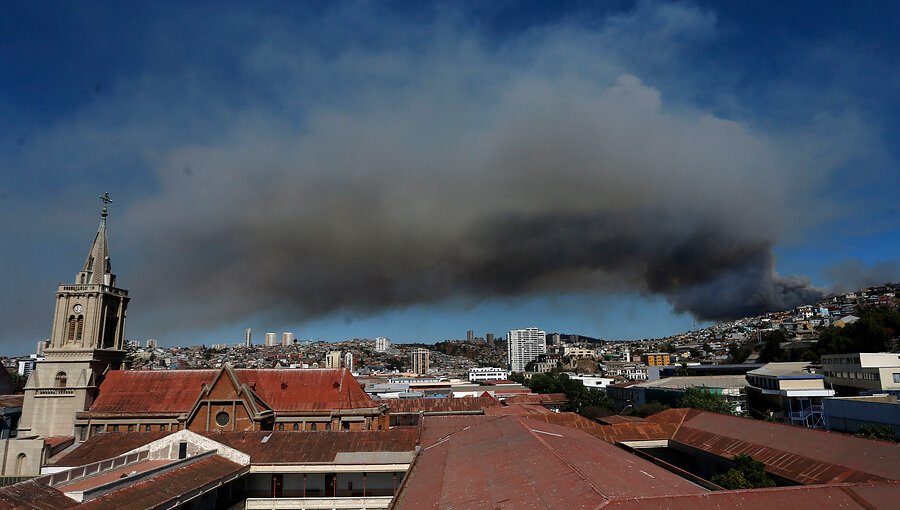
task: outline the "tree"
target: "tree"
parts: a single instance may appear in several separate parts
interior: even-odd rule
[[[715,394],[704,388],[696,387],[686,389],[681,401],[681,406],[726,414],[733,414],[733,407],[722,394]]]
[[[692,374],[691,373],[687,366],[687,363],[682,363],[679,367],[675,369],[674,374],[674,376],[689,376]]]
[[[711,479],[712,482],[726,489],[746,489],[772,487],[776,486],[775,482],[765,471],[765,465],[761,462],[754,459],[751,456],[743,454],[738,454],[733,459],[734,466],[725,473],[714,475]]]
[[[896,439],[893,430],[890,426],[886,425],[865,424],[861,426],[855,435],[859,437],[889,441],[895,441]]]
[[[787,342],[787,339],[782,331],[776,330],[766,334],[763,338],[764,345],[758,357],[758,362],[763,363],[783,361],[787,358],[781,347],[781,343]]]

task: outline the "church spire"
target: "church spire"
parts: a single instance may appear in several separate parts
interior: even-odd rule
[[[104,205],[101,212],[101,222],[94,240],[82,270],[76,277],[76,283],[81,284],[100,284],[110,286],[114,286],[115,282],[115,276],[111,272],[111,268],[106,229],[106,219],[108,215],[107,205],[112,202],[107,192],[100,196]]]

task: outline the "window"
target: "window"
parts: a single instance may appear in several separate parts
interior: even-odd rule
[[[112,432],[119,432],[119,426],[117,425],[113,425],[112,428]]]
[[[27,458],[25,453],[21,453],[17,456],[16,465],[16,475],[21,476],[25,473],[26,468],[26,464]]]
[[[134,425],[128,425],[127,427],[127,431],[129,432],[133,432],[134,430]]]
[[[900,373],[894,373],[892,374],[893,378],[893,382],[896,383],[900,383]]]
[[[147,424],[146,424],[144,428],[145,433],[146,432],[150,432],[151,430],[151,425]]]
[[[216,414],[215,421],[220,426],[224,426],[228,424],[230,420],[230,417],[228,413],[224,411],[221,411]]]
[[[294,423],[293,426],[293,431],[299,431],[299,423]]]
[[[67,374],[64,372],[58,372],[55,377],[55,388],[65,388],[67,383]]]
[[[315,423],[311,423],[310,426],[310,430],[312,431],[316,431],[317,429],[317,424]]]
[[[165,425],[160,425],[159,427],[159,431],[165,431],[166,429],[165,430]]]
[[[285,430],[284,423],[279,423],[277,427],[278,432],[279,431],[283,431]]]
[[[86,426],[84,427],[79,427],[79,440],[81,441],[85,441],[87,437],[88,428]]]
[[[95,435],[103,432],[103,425],[94,425],[94,433]]]

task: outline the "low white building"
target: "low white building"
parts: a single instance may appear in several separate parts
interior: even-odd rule
[[[580,381],[585,387],[589,389],[602,390],[611,384],[614,384],[615,380],[614,378],[590,375],[571,375],[569,379]]]
[[[490,381],[507,380],[509,377],[509,372],[503,368],[489,367],[485,367],[481,368],[474,368],[470,369],[468,377],[469,381],[474,382]]]

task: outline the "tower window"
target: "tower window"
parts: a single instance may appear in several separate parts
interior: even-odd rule
[[[228,413],[224,411],[220,411],[220,412],[216,414],[215,419],[216,423],[220,426],[224,426],[229,423],[230,417]]]
[[[66,343],[70,343],[74,342],[75,336],[76,323],[76,319],[74,315],[69,317],[68,322],[66,336]]]
[[[83,336],[83,331],[84,319],[83,315],[79,315],[76,321],[75,341],[80,342]]]
[[[58,372],[55,377],[55,388],[65,388],[67,384],[67,374],[64,372]]]

